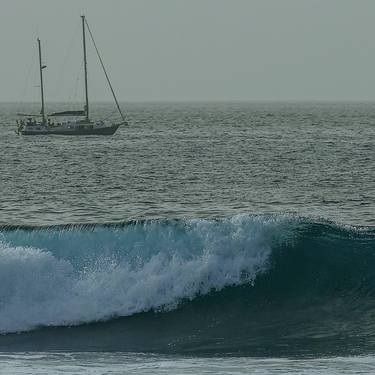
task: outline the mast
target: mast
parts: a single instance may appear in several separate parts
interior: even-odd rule
[[[83,15],[81,16],[82,22],[83,42],[84,63],[85,83],[85,103],[86,101],[85,107],[86,117],[86,121],[89,121],[89,108],[88,95],[87,76],[87,65],[86,48],[85,29],[85,16]]]
[[[40,77],[41,96],[41,101],[42,106],[41,108],[42,122],[44,125],[46,121],[45,117],[44,98],[43,78],[43,69],[47,66],[43,65],[42,66],[41,51],[41,45],[39,37],[37,40],[38,41],[39,59]]]

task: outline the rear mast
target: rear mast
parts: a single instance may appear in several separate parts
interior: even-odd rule
[[[81,16],[82,22],[83,42],[84,63],[85,86],[85,106],[86,120],[88,123],[89,119],[89,109],[88,94],[87,75],[87,64],[86,47],[85,28],[85,16],[83,15]]]
[[[41,49],[41,45],[39,37],[37,40],[38,44],[39,58],[40,78],[41,96],[41,102],[42,108],[41,106],[42,123],[45,124],[46,122],[45,114],[44,99],[43,77],[43,69],[47,66],[43,65],[42,66]]]

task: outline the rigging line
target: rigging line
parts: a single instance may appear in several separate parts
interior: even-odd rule
[[[20,96],[21,101],[25,99],[26,93],[26,92],[29,88],[30,77],[35,64],[34,61],[36,53],[36,49],[33,48],[32,57],[32,58],[30,61],[29,69],[28,69],[26,78],[25,83],[23,88],[22,93]]]
[[[115,111],[112,111],[109,115],[102,119],[104,121],[112,117],[113,117],[113,116],[117,111],[118,110],[113,110]]]
[[[82,67],[80,66],[79,65],[79,69],[76,75],[76,78],[74,82],[74,85],[70,91],[70,93],[68,97],[68,100],[71,104],[72,102],[72,98],[75,100],[77,97],[78,89],[78,85],[82,71]]]
[[[75,79],[73,88],[72,88],[71,92],[68,97],[68,101],[70,104],[73,103],[73,99],[74,101],[77,97],[78,87],[79,80],[79,76],[78,75],[76,79]]]
[[[32,89],[33,87],[32,94],[32,101],[34,105],[38,105],[39,108],[40,104],[40,80],[39,82],[40,77],[39,75],[40,73],[39,64],[34,64],[34,66],[32,74]],[[35,53],[35,57],[37,55],[36,51]],[[36,111],[38,112],[41,110],[39,109]]]
[[[68,62],[69,59],[70,61],[71,52],[74,48],[76,43],[78,32],[79,25],[77,25],[75,30],[74,30],[68,45],[63,61],[60,65],[60,70],[59,68],[60,73],[56,82],[56,85],[54,93],[54,97],[56,97],[57,93],[62,91],[61,90],[61,86],[60,88],[61,83],[66,81],[67,80],[63,80]]]
[[[73,98],[75,102],[77,98],[78,89],[78,85],[80,80],[80,76],[77,76],[77,78],[75,84]]]
[[[87,21],[85,17],[85,22],[87,26],[90,36],[95,48],[97,54],[100,61],[101,65],[106,77],[108,83],[115,101],[117,108],[120,114],[123,121],[127,124],[127,122],[122,112],[118,102],[112,86],[108,75],[105,68],[104,64],[100,55],[94,39]]]

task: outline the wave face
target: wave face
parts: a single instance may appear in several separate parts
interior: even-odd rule
[[[69,226],[42,228],[2,228],[0,239],[0,350],[108,350],[244,354],[257,355],[356,353],[371,352],[375,347],[375,231],[371,228],[342,227],[326,222],[319,222],[292,216],[258,216],[242,215],[223,220],[155,220],[112,225]]]

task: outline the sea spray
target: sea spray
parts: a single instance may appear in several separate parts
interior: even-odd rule
[[[254,282],[258,273],[266,270],[272,247],[277,243],[291,237],[296,220],[289,217],[270,217],[241,215],[226,220],[157,220],[115,226],[82,226],[3,230],[3,239],[0,245],[0,331],[4,333],[29,330],[39,326],[73,325],[130,315],[144,311],[176,308],[181,300],[193,298],[228,286]]]

